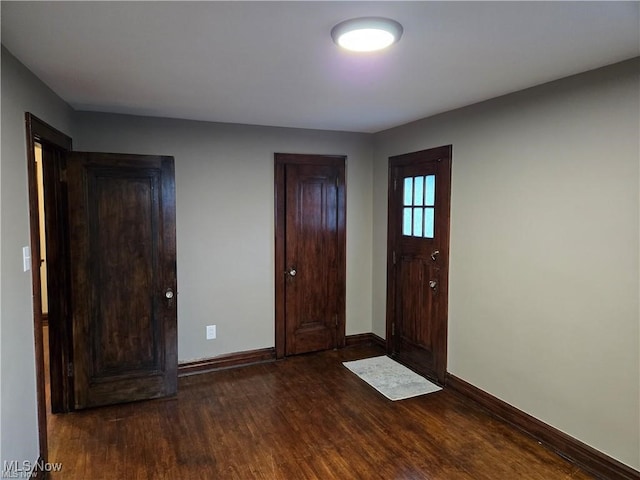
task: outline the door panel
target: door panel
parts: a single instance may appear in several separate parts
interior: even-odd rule
[[[399,260],[398,270],[397,309],[395,330],[397,334],[395,354],[401,358],[406,357],[409,363],[432,365],[434,354],[436,336],[433,331],[432,322],[424,320],[437,317],[437,304],[433,290],[429,285],[429,281],[437,281],[439,270],[426,263],[425,259],[403,255]]]
[[[94,378],[108,377],[115,371],[125,372],[152,367],[157,370],[161,354],[153,336],[158,330],[158,303],[155,297],[148,294],[154,291],[153,281],[157,274],[156,254],[153,240],[158,234],[156,222],[159,216],[158,199],[154,192],[158,187],[159,172],[154,172],[147,177],[132,178],[126,170],[109,172],[91,169],[89,175],[92,184],[89,188],[89,218],[97,219],[89,233],[89,241],[94,250],[90,256],[97,259],[92,264],[94,274],[91,279],[99,315],[94,339],[95,365]]]
[[[277,269],[282,277],[275,283],[282,282],[281,299],[276,302],[282,305],[282,311],[275,317],[282,322],[282,340],[277,332],[277,344],[284,343],[279,355],[291,355],[335,348],[344,344],[344,291],[345,287],[344,234],[344,158],[304,155],[282,155],[275,158],[288,161],[280,164],[282,185],[278,188],[282,197],[282,221],[276,228],[282,231],[281,255]]]
[[[337,306],[335,300],[336,294],[337,240],[337,170],[331,166],[301,165],[287,165],[286,172],[287,195],[286,232],[286,263],[289,269],[286,285],[286,354],[296,354],[336,347]]]
[[[389,252],[387,308],[387,333],[389,354],[422,374],[444,383],[446,370],[447,313],[449,230],[451,164],[451,147],[447,146],[390,158],[389,218],[388,237]]]
[[[71,152],[67,159],[67,176],[69,204],[74,374],[76,409],[157,397],[175,394],[177,387],[176,303],[172,293],[176,291],[175,230],[175,205],[173,159],[169,157],[103,154]],[[165,293],[171,291],[171,299],[166,298]]]

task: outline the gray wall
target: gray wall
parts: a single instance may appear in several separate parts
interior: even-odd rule
[[[1,234],[0,255],[1,268],[0,283],[1,300],[0,315],[0,371],[1,379],[0,406],[0,461],[13,460],[34,462],[39,456],[36,405],[35,361],[31,277],[31,272],[22,272],[22,246],[30,245],[27,180],[26,141],[24,114],[28,111],[67,134],[71,134],[72,110],[2,47],[1,94],[1,125],[2,129],[0,175]]]
[[[274,346],[274,152],[334,154],[347,154],[347,265],[346,334],[370,332],[371,328],[372,184],[372,140],[370,135],[349,133],[223,124],[105,114],[77,113],[74,139],[77,150],[104,151],[171,155],[175,156],[177,206],[178,324],[179,360],[186,361],[228,353]],[[217,340],[205,340],[206,324],[217,324]]]
[[[636,59],[375,134],[373,289],[373,329],[381,336],[385,331],[387,190],[388,156],[453,143],[448,370],[455,375],[633,467],[640,468],[639,274],[639,130],[640,126],[639,63]]]

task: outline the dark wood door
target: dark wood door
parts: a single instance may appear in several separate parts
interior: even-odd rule
[[[71,290],[75,408],[83,408],[174,395],[177,389],[177,343],[175,209],[174,166],[172,157],[161,157],[71,152],[67,156],[66,172],[69,203],[69,247],[71,263]]]
[[[387,335],[389,352],[393,357],[417,371],[444,384],[446,372],[448,299],[449,231],[451,170],[451,145],[389,158],[390,178],[389,193]]]
[[[282,202],[280,233],[282,253],[277,260],[277,273],[280,277],[282,310],[277,317],[281,317],[284,342],[277,338],[277,344],[283,343],[284,355],[291,355],[335,348],[344,345],[345,279],[345,174],[344,157],[305,155],[280,155],[275,158],[281,169],[282,182],[280,195]]]

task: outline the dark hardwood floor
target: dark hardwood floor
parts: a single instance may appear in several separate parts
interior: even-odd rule
[[[118,479],[135,480],[246,479],[447,479],[587,479],[591,477],[531,439],[446,390],[398,402],[389,401],[341,365],[342,361],[384,354],[381,349],[373,347],[354,347],[346,349],[292,357],[285,360],[180,378],[178,397],[88,410],[65,415],[49,415],[49,461],[63,463],[63,472],[49,474],[52,480]]]

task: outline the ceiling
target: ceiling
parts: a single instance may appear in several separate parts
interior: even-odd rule
[[[240,2],[1,2],[1,37],[6,48],[75,109],[222,122],[364,132],[373,132],[640,55],[640,2]],[[344,52],[331,42],[330,29],[341,21],[358,16],[386,16],[401,22],[405,32],[400,42],[379,54],[356,54]]]

